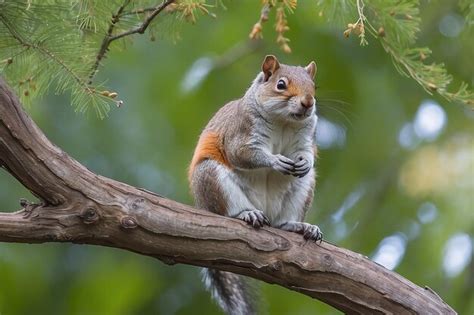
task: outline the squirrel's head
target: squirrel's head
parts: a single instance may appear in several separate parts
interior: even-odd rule
[[[314,96],[315,92],[314,78],[316,71],[316,65],[314,61],[305,67],[284,65],[279,63],[276,57],[272,55],[267,55],[264,60],[262,66],[262,71],[258,76],[255,81],[256,88],[255,93],[257,103],[266,114],[271,117],[286,121],[303,121],[314,116],[316,104]]]

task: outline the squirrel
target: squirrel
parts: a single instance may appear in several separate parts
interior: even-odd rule
[[[201,134],[189,168],[189,178],[191,190],[197,207],[222,215],[240,219],[257,228],[267,225],[277,228],[302,234],[304,238],[316,241],[322,241],[322,233],[318,226],[303,222],[305,214],[312,204],[315,182],[314,162],[316,153],[314,139],[317,120],[314,79],[317,69],[314,60],[305,67],[280,64],[275,56],[267,55],[262,64],[260,72],[242,98],[229,102],[219,110],[209,122]],[[244,315],[256,313],[252,296],[241,276],[227,272],[209,269],[204,269],[204,282],[226,314]]]

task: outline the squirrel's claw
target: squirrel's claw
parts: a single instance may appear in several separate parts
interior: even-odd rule
[[[286,175],[290,175],[293,173],[295,165],[294,161],[282,155],[279,154],[274,157],[276,157],[272,167],[277,171],[281,173]]]
[[[305,175],[309,173],[312,167],[310,164],[310,162],[306,159],[302,157],[299,157],[297,162],[295,163],[293,171],[292,170],[291,175],[295,176],[300,178],[305,176]]]
[[[317,225],[313,225],[305,222],[290,222],[292,221],[280,225],[280,228],[284,230],[298,233],[303,235],[304,239],[309,240],[315,241],[315,242],[319,241],[322,242],[323,236],[323,234]]]
[[[308,224],[305,228],[303,232],[303,235],[306,240],[312,240],[316,242],[318,241],[322,242],[323,238],[323,234],[319,228],[318,226]]]
[[[292,175],[299,178],[303,177],[309,173],[311,169],[312,168],[308,166],[308,167],[303,168],[299,169],[295,169],[292,173]]]
[[[244,210],[236,217],[240,219],[241,219],[251,225],[255,228],[260,228],[264,226],[265,225],[270,225],[270,223],[269,219],[265,216],[263,212],[259,210]]]

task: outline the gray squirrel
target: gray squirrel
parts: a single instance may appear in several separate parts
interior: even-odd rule
[[[274,55],[266,55],[261,70],[243,97],[228,103],[219,110],[210,121],[201,134],[189,169],[189,178],[191,190],[197,207],[222,215],[240,219],[257,228],[267,225],[277,228],[302,234],[304,238],[316,241],[322,240],[322,234],[318,226],[303,222],[305,215],[313,200],[315,181],[314,161],[316,153],[314,138],[317,119],[315,112],[315,86],[313,81],[316,71],[315,61],[304,67],[281,64]],[[204,281],[218,303],[227,314],[236,315],[256,314],[256,310],[252,302],[252,297],[242,277],[232,273],[204,268]]]

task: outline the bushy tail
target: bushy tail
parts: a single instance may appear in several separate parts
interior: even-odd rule
[[[211,293],[213,297],[226,314],[231,315],[252,315],[256,314],[255,304],[256,298],[254,294],[254,290],[244,278],[233,273],[221,271],[213,269],[203,269],[202,272],[204,282],[207,288]]]

